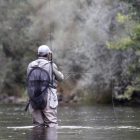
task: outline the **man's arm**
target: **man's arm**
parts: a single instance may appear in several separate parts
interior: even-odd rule
[[[56,64],[53,63],[53,72],[55,75],[55,79],[60,82],[64,80],[64,76],[60,71],[59,72],[57,67]]]

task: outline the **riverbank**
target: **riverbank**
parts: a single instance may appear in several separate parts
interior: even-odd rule
[[[11,96],[5,95],[1,97],[0,98],[0,103],[5,103],[6,104],[10,103],[15,104],[25,103],[28,101],[25,99],[23,99],[16,96]]]
[[[12,96],[4,95],[0,97],[0,103],[5,103],[6,104],[10,103],[14,104],[27,103],[28,99],[28,97],[22,98],[16,96]],[[68,98],[67,98],[62,95],[58,93],[58,97],[57,95],[58,99],[58,102],[61,103],[77,103],[81,101],[81,99],[76,96],[72,96]]]
[[[140,105],[140,98],[139,94],[135,94],[137,93],[131,95],[134,95],[130,97],[132,98],[131,99],[123,98],[114,98],[112,99],[114,100],[110,101],[110,105],[112,102],[116,105],[128,106],[139,105]],[[89,101],[83,101],[82,98],[78,97],[78,96],[73,94],[72,96],[66,97],[59,93],[57,95],[59,104],[68,103],[80,103],[89,104],[93,104],[93,101],[92,103]],[[4,95],[0,97],[0,103],[3,104],[10,104],[8,103],[14,104],[27,103],[28,101],[28,97],[21,98],[16,96],[12,96]],[[94,103],[98,103],[100,102],[94,101]],[[99,103],[102,104],[104,103]]]

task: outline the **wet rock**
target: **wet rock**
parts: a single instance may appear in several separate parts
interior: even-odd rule
[[[12,96],[4,96],[0,98],[0,103],[17,103],[17,104],[21,103],[25,103],[28,102],[24,99],[18,98],[20,97]]]
[[[60,93],[57,92],[58,102],[61,103],[68,103],[69,101],[69,99],[64,96]]]
[[[78,96],[74,96],[73,101],[74,102],[78,102]]]

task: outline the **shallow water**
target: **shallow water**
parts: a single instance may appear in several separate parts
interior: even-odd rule
[[[5,105],[0,105],[0,140],[56,140],[87,140],[85,139],[92,140],[122,140],[120,139],[127,140],[140,140],[140,107],[115,107],[115,112],[114,114],[113,106],[101,105],[86,106],[84,105],[59,105],[58,110],[58,120],[59,126],[57,129],[49,128],[32,128],[32,119],[29,113],[24,111],[25,105],[14,105],[9,104]],[[116,112],[117,116],[115,115]]]

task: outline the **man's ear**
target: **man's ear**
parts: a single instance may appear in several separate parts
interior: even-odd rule
[[[47,58],[49,59],[50,54],[47,54]]]

